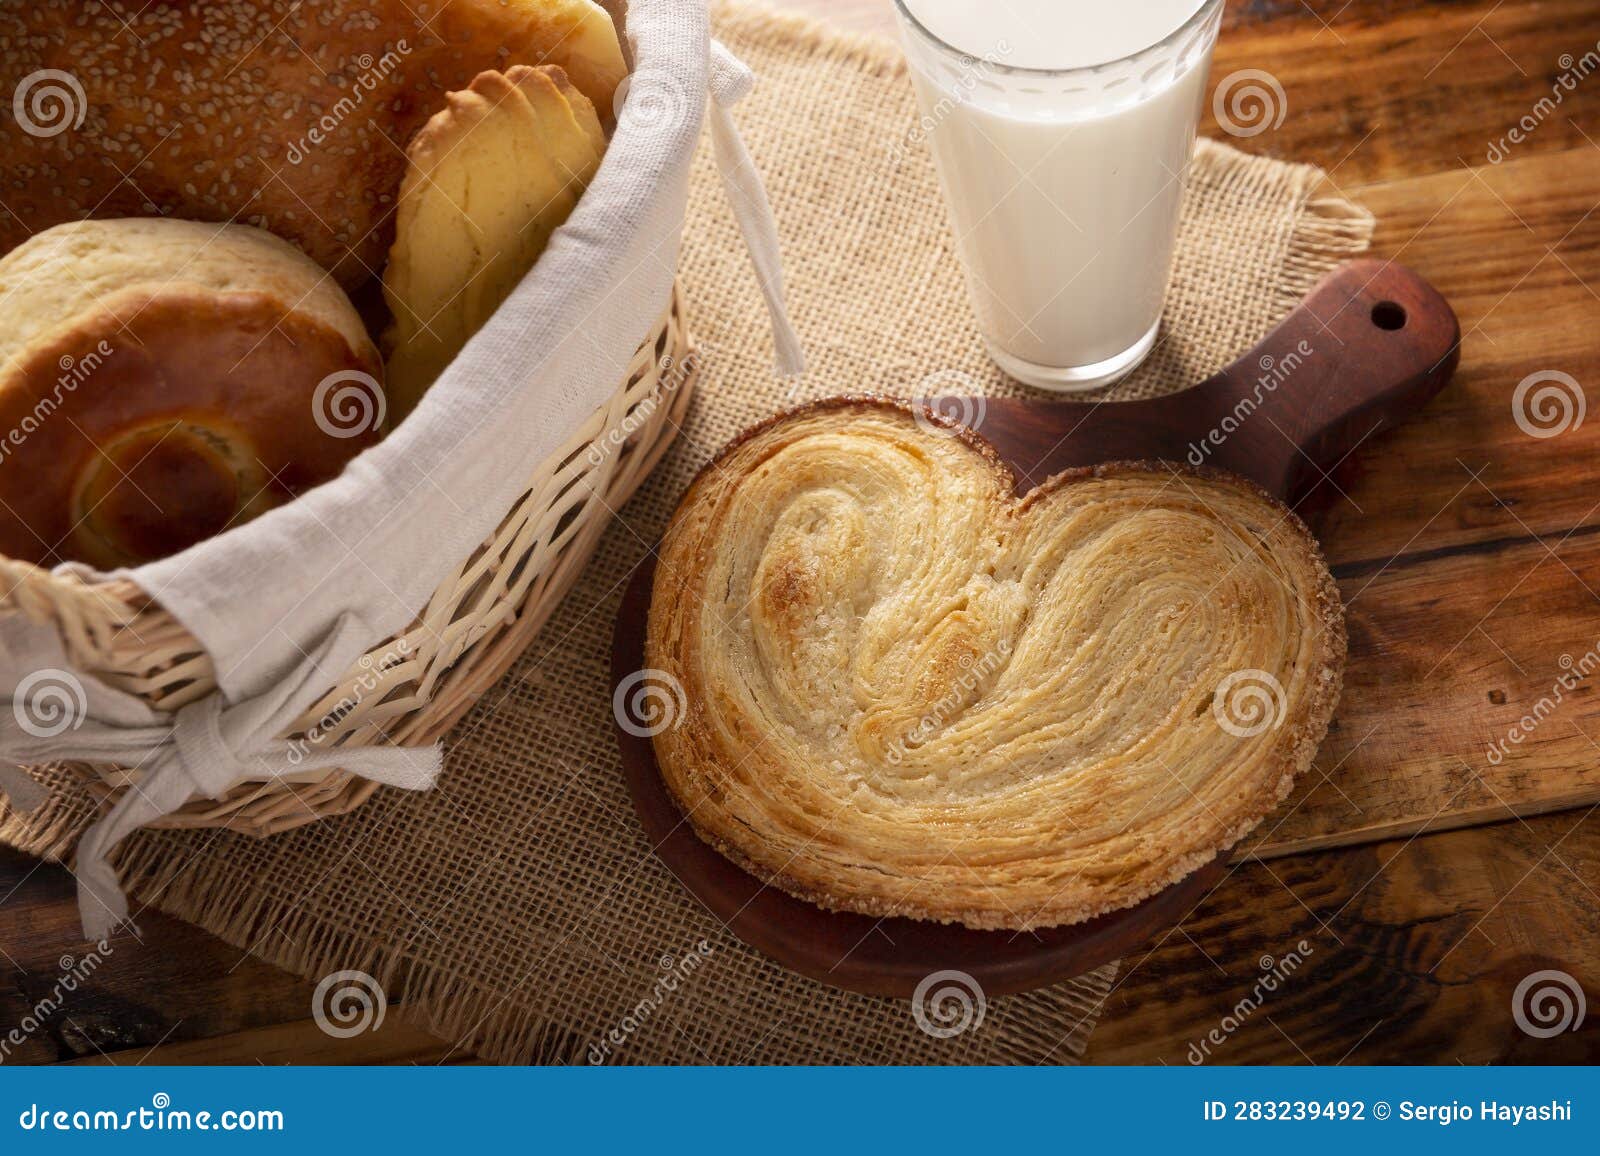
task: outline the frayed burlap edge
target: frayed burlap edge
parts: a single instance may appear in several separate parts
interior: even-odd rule
[[[591,1041],[540,1014],[429,965],[403,958],[401,952],[333,928],[316,915],[259,892],[240,893],[232,882],[192,871],[158,844],[137,842],[118,858],[119,873],[141,904],[207,929],[219,938],[274,965],[306,977],[358,969],[374,977],[397,1001],[397,1016],[455,1045],[442,1061],[478,1057],[505,1064],[587,1064]],[[1096,1021],[1113,986],[1119,965],[1110,964],[1051,989],[1047,1003],[1035,992],[1027,1017],[1008,1017],[997,1029],[991,1063],[1039,1063],[1041,1054],[1058,1063],[1082,1060],[1090,1037],[1083,1027]],[[63,804],[64,793],[46,806],[55,813],[28,824],[9,812],[0,825],[0,840],[30,853],[64,858],[83,827],[84,809]],[[62,786],[78,792],[77,781],[62,775]],[[383,806],[382,794],[370,805]]]
[[[67,861],[95,812],[94,806],[76,778],[60,766],[31,768],[31,773],[49,792],[45,803],[28,816],[13,812],[0,796],[0,843],[28,855],[55,862]]]

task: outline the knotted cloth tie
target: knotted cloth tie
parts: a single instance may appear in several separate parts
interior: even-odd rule
[[[127,716],[130,708],[156,717],[130,696],[95,685],[85,717],[75,718],[68,730],[35,735],[24,726],[25,704],[15,704],[10,716],[0,715],[0,748],[4,757],[24,765],[62,760],[120,764],[130,767],[128,792],[80,838],[76,860],[80,917],[88,940],[101,940],[128,915],[128,905],[109,860],[112,852],[131,832],[182,807],[196,793],[219,799],[239,782],[277,779],[299,772],[340,768],[366,779],[406,790],[426,790],[434,784],[442,764],[440,747],[344,746],[320,748],[279,737],[330,687],[347,666],[364,633],[347,617],[316,656],[307,659],[291,678],[260,697],[227,707],[217,692],[178,710],[169,723],[129,725],[95,715],[95,700],[120,709],[107,712]],[[15,810],[26,811],[43,796],[32,780],[14,771],[0,782]],[[29,784],[19,791],[14,776]]]
[[[109,863],[109,854],[130,832],[181,807],[195,792],[219,799],[238,782],[255,779],[275,779],[298,771],[342,769],[366,779],[406,790],[431,789],[442,766],[440,748],[347,747],[319,750],[272,738],[236,749],[224,732],[225,711],[218,694],[181,708],[167,737],[148,753],[150,772],[146,781],[132,787],[105,818],[87,832],[78,845],[76,871],[79,887],[79,906],[86,936],[96,941],[127,916],[127,903]]]

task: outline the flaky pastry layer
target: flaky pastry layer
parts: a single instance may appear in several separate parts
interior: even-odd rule
[[[863,399],[818,403],[756,428],[704,470],[681,503],[663,543],[648,624],[646,665],[681,688],[682,710],[653,739],[664,779],[698,834],[762,880],[827,908],[1020,930],[1076,922],[1136,903],[1194,871],[1256,827],[1313,759],[1339,697],[1346,647],[1340,598],[1311,534],[1292,512],[1243,479],[1161,463],[1118,463],[1055,476],[1017,501],[1013,477],[986,443],[899,404]]]

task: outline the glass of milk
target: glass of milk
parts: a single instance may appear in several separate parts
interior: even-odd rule
[[[1037,387],[1070,392],[1109,385],[1138,367],[1157,341],[1184,186],[1224,0],[895,0],[922,115],[919,127],[931,143],[980,329],[996,364],[1014,378]]]

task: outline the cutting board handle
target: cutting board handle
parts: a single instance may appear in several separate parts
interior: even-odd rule
[[[1460,331],[1456,315],[1442,296],[1420,276],[1395,262],[1366,259],[1345,263],[1322,279],[1284,321],[1248,353],[1183,397],[1189,431],[1184,457],[1192,464],[1211,464],[1252,478],[1271,492],[1296,503],[1371,435],[1399,423],[1436,394],[1449,380],[1459,359]]]
[[[1412,414],[1447,383],[1458,361],[1460,333],[1456,316],[1442,296],[1415,272],[1392,262],[1364,259],[1344,264],[1324,277],[1278,327],[1230,366],[1190,389],[1154,399],[1089,404],[1041,399],[936,399],[934,408],[963,420],[978,414],[977,430],[999,446],[1017,475],[1019,494],[1062,470],[1112,461],[1162,460],[1217,467],[1250,478],[1281,499],[1296,504],[1361,443]]]

